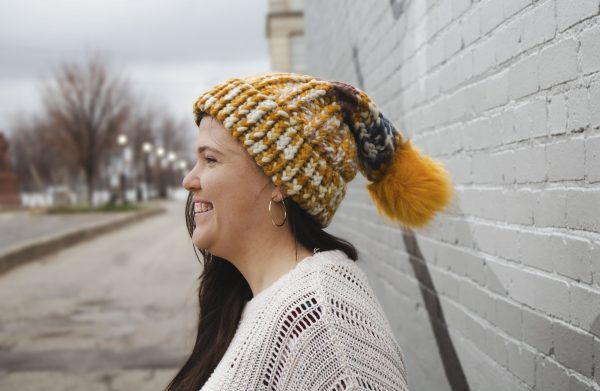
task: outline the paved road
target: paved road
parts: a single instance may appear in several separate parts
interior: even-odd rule
[[[193,345],[197,315],[197,279],[201,270],[185,228],[183,216],[183,200],[166,204],[167,212],[35,261],[12,271],[0,277],[0,390],[111,390],[163,390]]]

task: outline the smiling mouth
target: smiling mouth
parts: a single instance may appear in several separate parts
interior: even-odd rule
[[[213,208],[212,204],[203,202],[196,202],[194,205],[194,215],[202,215],[207,214],[213,211],[214,208]]]

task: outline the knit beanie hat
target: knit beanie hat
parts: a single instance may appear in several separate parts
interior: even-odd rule
[[[380,214],[404,227],[422,228],[451,201],[452,189],[450,178],[442,164],[425,155],[400,134],[365,93],[346,83],[324,80],[308,75],[280,72],[270,72],[243,78],[231,78],[213,87],[198,98],[193,107],[196,125],[207,114],[215,118],[238,139],[266,175],[324,228],[328,226],[335,212],[346,193],[346,186],[359,172],[371,182],[366,187]]]

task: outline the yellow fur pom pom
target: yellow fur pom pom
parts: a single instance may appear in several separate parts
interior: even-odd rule
[[[411,144],[410,139],[402,142],[400,150],[396,151],[392,161],[385,174],[381,179],[368,185],[367,189],[376,206],[378,212],[408,228],[422,228],[440,211],[448,204],[453,194],[452,184],[448,173],[442,164],[433,160]]]

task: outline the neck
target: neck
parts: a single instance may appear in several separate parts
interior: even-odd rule
[[[305,248],[299,243],[295,244],[292,234],[288,230],[287,225],[282,227],[274,227],[269,236],[263,234],[257,235],[253,235],[253,240],[248,244],[244,246],[239,246],[235,252],[225,259],[233,263],[247,281],[251,289],[254,296],[270,286],[274,282],[291,270],[296,266],[298,262],[307,257],[313,255],[313,252]],[[264,237],[270,237],[272,240],[265,240]]]

